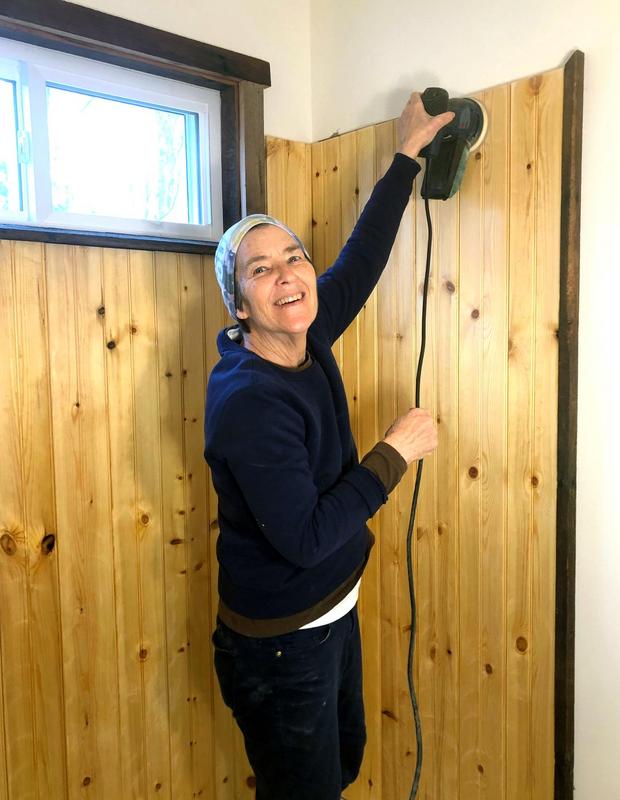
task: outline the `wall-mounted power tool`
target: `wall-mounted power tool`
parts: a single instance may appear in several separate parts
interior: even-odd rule
[[[421,191],[422,198],[447,200],[457,192],[462,180],[469,155],[479,147],[485,137],[487,128],[487,115],[484,106],[476,100],[469,98],[450,98],[446,90],[439,88],[427,88],[422,94],[421,99],[428,114],[434,116],[447,111],[454,111],[455,117],[448,125],[441,129],[433,141],[420,151],[420,155],[427,159],[426,172]]]

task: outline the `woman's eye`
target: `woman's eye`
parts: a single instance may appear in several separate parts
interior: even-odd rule
[[[267,270],[267,267],[263,266],[259,266],[255,268],[254,269],[252,273],[253,275],[257,275]]]
[[[289,263],[291,262],[295,262],[301,260],[301,257],[297,255],[293,255],[288,259]]]

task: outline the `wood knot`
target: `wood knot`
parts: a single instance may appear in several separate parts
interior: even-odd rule
[[[382,715],[383,715],[390,719],[394,721],[398,721],[398,719],[396,715],[391,710],[387,709],[382,709]]]
[[[446,281],[445,286],[446,290],[451,294],[455,293],[456,289],[454,283],[450,281]]]
[[[338,170],[338,166],[336,165],[334,166],[333,166],[332,170],[333,172],[337,172]]]
[[[354,192],[356,196],[359,196],[360,192],[359,187],[355,187],[355,188]]]
[[[478,764],[477,767],[478,771],[480,774],[484,774],[484,768],[482,764]]]
[[[55,545],[55,534],[46,534],[43,538],[41,544],[41,550],[45,555],[49,555],[53,552]]]
[[[473,479],[475,479],[478,477],[479,473],[478,469],[474,466],[473,466],[469,468],[468,473],[469,477]]]
[[[526,166],[526,168],[528,171],[532,169],[532,163],[530,162],[528,162]]]
[[[150,517],[147,513],[143,513],[140,517],[140,521],[144,526],[148,525],[150,521]]]
[[[148,655],[148,650],[145,648],[141,648],[139,652],[139,657],[141,661],[145,661],[147,659]]]
[[[110,350],[112,350],[116,348],[116,344],[114,340],[108,341],[106,347]]]
[[[0,545],[5,553],[9,556],[13,556],[17,550],[17,545],[13,537],[9,533],[4,533],[0,538]]]
[[[91,777],[87,776],[83,778],[82,784],[83,786],[87,786],[90,785],[91,781]]]
[[[130,333],[132,334],[136,334],[137,332],[137,327],[134,325],[133,324],[130,328]]]
[[[528,643],[525,637],[519,636],[516,641],[516,647],[519,652],[524,653],[528,650]]]
[[[531,479],[531,485],[535,488],[539,486],[539,479],[535,474]]]
[[[538,94],[542,85],[543,81],[542,75],[538,75],[530,78],[529,84],[531,90],[533,94]]]
[[[170,544],[173,545],[178,545],[183,543],[184,541],[184,539],[180,538],[174,538],[170,540]]]
[[[172,372],[168,371],[165,372],[165,377],[169,378],[172,377]]]
[[[320,171],[316,171],[315,176],[315,177],[319,178],[317,177],[320,177]]]
[[[157,782],[154,787],[155,789],[155,791],[160,791],[162,787],[162,784],[159,782]]]
[[[430,650],[429,654],[432,661],[435,661],[437,653],[436,647],[434,646],[433,645],[430,649]]]
[[[489,675],[491,675],[493,672],[493,668],[491,664],[490,663],[486,663],[488,664],[485,664],[485,672]]]
[[[100,316],[104,316],[105,314],[105,307],[106,306],[102,305],[101,306],[97,308],[97,314]]]
[[[475,155],[475,160],[481,160],[482,156],[481,152],[479,151],[477,151]]]
[[[471,317],[474,319],[478,319],[480,316],[480,311],[477,309],[473,309],[471,313]]]
[[[251,789],[255,789],[256,787],[256,779],[254,775],[251,775],[247,777],[246,781],[246,785]]]

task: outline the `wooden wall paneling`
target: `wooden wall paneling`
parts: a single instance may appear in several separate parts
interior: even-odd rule
[[[482,200],[482,174],[479,161],[471,159],[458,198],[460,210],[460,278],[459,389],[459,442],[458,467],[459,493],[459,566],[463,578],[460,589],[460,725],[460,794],[467,798],[479,798],[484,766],[481,760],[480,722],[481,660],[480,572],[481,494],[487,481],[487,452],[481,448],[482,418],[486,410],[482,406],[482,354],[483,260],[484,254]]]
[[[189,639],[190,693],[191,699],[193,795],[207,798],[215,796],[212,763],[214,729],[212,725],[211,695],[215,687],[212,682],[210,637],[212,629],[210,586],[211,580],[206,482],[206,465],[203,453],[204,445],[203,424],[206,380],[203,287],[203,259],[198,256],[183,256],[180,263],[181,297],[182,357],[184,385],[184,438],[185,460],[183,477],[185,489],[185,507],[187,520]]]
[[[319,142],[311,144],[312,212],[312,256],[314,265],[319,275],[326,267],[325,242],[325,171],[323,143]]]
[[[325,269],[329,268],[336,259],[340,251],[342,244],[341,191],[340,156],[340,137],[334,137],[323,142],[324,186],[324,247]],[[343,336],[334,343],[333,352],[339,367],[342,372],[343,360]]]
[[[187,607],[187,580],[188,557],[183,471],[184,463],[183,440],[183,383],[181,355],[182,349],[180,319],[179,256],[175,254],[155,253],[155,291],[157,331],[161,452],[162,516],[164,555],[165,604],[171,767],[171,797],[183,797],[191,795],[191,739],[188,649],[191,645],[188,632]]]
[[[131,330],[129,254],[126,250],[101,250],[103,286],[102,304],[97,311],[103,322],[108,353],[106,368],[106,384],[109,433],[112,520],[115,560],[115,601],[116,611],[121,760],[119,766],[123,797],[147,797],[145,752],[144,703],[141,663],[140,573],[136,523],[136,472],[134,419],[135,420]]]
[[[381,732],[382,723],[381,666],[381,571],[379,518],[375,516],[369,524],[377,540],[364,575],[359,602],[359,612],[363,649],[363,667],[366,723],[368,739],[358,787],[358,797],[362,800],[378,800],[383,797]],[[377,295],[376,290],[367,301],[357,319],[358,333],[358,419],[357,442],[361,459],[383,435],[378,430],[377,409],[378,386],[377,381]],[[357,216],[361,212],[372,191],[375,181],[375,146],[374,127],[370,126],[356,132],[356,174]]]
[[[413,728],[406,690],[402,688],[402,677],[405,673],[407,658],[407,632],[401,629],[401,596],[406,590],[402,568],[405,547],[402,530],[399,526],[394,492],[389,503],[379,511],[381,536],[379,541],[381,569],[381,626],[382,630],[381,651],[382,709],[382,783],[384,795],[397,797],[409,790],[410,776],[403,774],[413,770],[412,746]],[[394,250],[377,287],[377,348],[378,414],[379,436],[383,434],[398,416],[398,397],[395,377],[397,366],[397,260]],[[375,126],[375,178],[379,179],[391,164],[394,151],[394,123],[392,121]],[[395,771],[392,766],[392,759],[406,767]]]
[[[130,274],[129,279],[133,399],[134,409],[136,500],[135,535],[137,541],[139,574],[140,638],[137,655],[142,680],[146,783],[147,797],[171,797],[170,723],[168,689],[168,668],[165,611],[166,605],[164,559],[164,529],[162,513],[162,460],[160,424],[159,375],[154,262],[154,253],[133,250],[129,255]]]
[[[15,244],[15,305],[18,336],[23,350],[19,360],[20,410],[22,437],[23,486],[26,540],[29,550],[29,590],[30,635],[33,671],[32,679],[36,727],[35,734],[36,785],[39,797],[63,797],[66,793],[66,764],[64,720],[62,699],[63,693],[58,563],[56,545],[56,524],[52,459],[51,417],[49,384],[50,372],[47,341],[48,326],[46,305],[44,249],[41,245]]]
[[[458,797],[459,767],[459,598],[458,477],[454,466],[458,463],[459,403],[459,203],[455,202],[434,204],[433,212],[435,260],[435,290],[432,300],[435,305],[435,406],[439,445],[433,456],[434,478],[436,485],[436,527],[434,595],[434,692],[433,705],[435,721],[432,745],[435,765],[431,797]],[[426,257],[426,225],[418,211],[418,246],[417,259],[420,266]],[[428,471],[424,479],[429,480]]]
[[[19,341],[16,314],[15,249],[11,242],[0,242],[0,326],[8,357],[3,360],[3,372],[0,391],[0,431],[4,454],[0,467],[0,567],[0,625],[2,664],[4,720],[4,742],[6,750],[8,797],[33,798],[37,795],[34,692],[32,682],[34,668],[30,640],[30,615],[28,595],[30,560],[25,518],[24,477],[21,410],[23,389],[20,385],[20,362],[24,357],[24,343]]]
[[[535,194],[536,234],[536,300],[534,367],[533,381],[535,389],[533,431],[533,469],[531,481],[533,494],[532,571],[532,654],[534,665],[531,684],[533,797],[552,797],[554,788],[554,696],[555,618],[548,611],[555,606],[555,551],[556,531],[558,352],[559,306],[560,283],[559,276],[560,250],[559,230],[561,194],[558,190],[561,183],[563,87],[564,69],[544,74],[538,94],[538,126],[536,148]]]
[[[533,281],[535,260],[536,119],[537,95],[542,78],[537,76],[527,81],[516,82],[511,86],[510,209],[510,265],[508,424],[508,543],[506,573],[507,621],[507,686],[506,795],[509,800],[532,798],[532,753],[530,696],[532,663],[531,642],[532,619],[531,614],[532,465],[533,385],[535,285]]]
[[[266,137],[267,167],[267,213],[284,222],[299,236],[310,253],[312,252],[312,189],[311,166],[311,145],[273,137]]]
[[[482,470],[480,536],[480,660],[478,667],[480,686],[479,731],[480,738],[480,796],[488,800],[499,800],[504,797],[505,705],[505,611],[506,467],[508,300],[508,212],[510,92],[507,86],[485,92],[481,97],[489,116],[490,124],[485,142],[473,159],[479,159],[482,184],[483,241],[482,268],[482,302],[480,322],[482,333],[481,433]]]
[[[50,361],[54,366],[52,385],[52,406],[55,486],[56,490],[61,601],[69,798],[79,796],[86,790],[96,799],[121,795],[120,771],[109,767],[120,763],[118,686],[114,592],[114,564],[111,517],[109,435],[106,414],[105,370],[106,346],[103,320],[96,310],[102,305],[101,250],[50,245],[46,248]]]

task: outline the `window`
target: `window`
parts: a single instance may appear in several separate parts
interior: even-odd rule
[[[0,39],[0,223],[79,231],[98,231],[134,235],[213,241],[222,233],[222,192],[219,91],[23,43]]]

